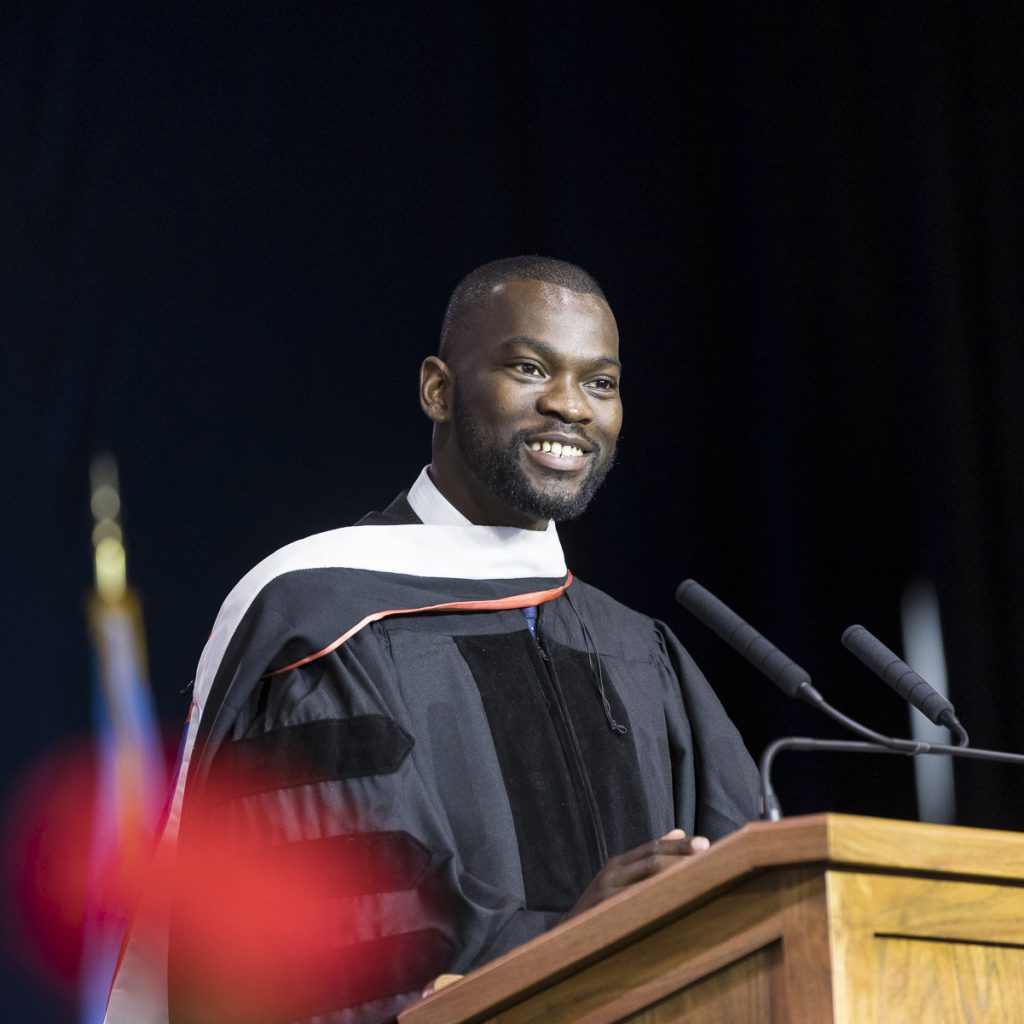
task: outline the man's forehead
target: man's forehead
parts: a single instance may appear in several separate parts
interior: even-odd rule
[[[614,317],[606,301],[599,294],[576,291],[554,283],[526,278],[499,283],[478,297],[466,313],[452,339],[454,343],[448,358],[457,362],[464,358],[475,360],[497,354],[498,347],[513,339],[531,339],[557,346],[588,349],[590,359],[605,356],[614,360],[618,354],[618,333]]]

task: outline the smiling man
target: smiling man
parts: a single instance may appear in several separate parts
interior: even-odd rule
[[[148,982],[137,981],[147,954],[131,951],[113,989],[109,1022],[298,1021],[368,1024],[392,1020],[437,974],[470,970],[611,895],[698,852],[756,815],[756,774],[743,744],[699,670],[668,629],[570,575],[554,523],[581,515],[613,465],[622,416],[618,331],[612,311],[595,280],[575,265],[539,257],[520,257],[486,264],[459,283],[448,305],[438,354],[421,365],[420,402],[433,427],[432,459],[409,490],[357,525],[290,544],[253,569],[226,598],[197,670],[191,723],[165,841],[181,865],[170,929],[170,999],[158,976],[163,954],[154,942]]]
[[[507,260],[481,269],[471,285],[462,284],[451,300],[443,329],[440,356],[427,358],[421,370],[421,404],[435,424],[431,477],[440,490],[472,523],[537,529],[581,514],[611,468],[622,417],[619,383],[618,334],[613,315],[597,285],[577,270],[571,279],[586,291],[539,279],[499,280]],[[496,277],[498,282],[488,289],[480,284]]]

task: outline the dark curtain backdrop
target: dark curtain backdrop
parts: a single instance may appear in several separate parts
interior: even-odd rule
[[[38,0],[0,9],[3,498],[4,778],[9,784],[45,749],[87,733],[90,677],[83,608],[91,571],[88,460],[107,448],[120,460],[130,578],[144,597],[153,683],[168,731],[177,731],[188,700],[182,695],[222,597],[244,571],[278,545],[382,507],[429,459],[429,430],[416,405],[417,363],[433,349],[447,292],[462,273],[496,256],[537,251],[580,261],[602,281],[621,325],[626,416],[620,464],[590,514],[561,531],[573,571],[674,626],[705,667],[755,753],[779,733],[834,734],[829,726],[782,696],[673,605],[675,584],[694,575],[812,671],[818,686],[842,708],[893,734],[907,730],[906,708],[840,648],[840,630],[858,620],[898,648],[900,594],[916,578],[932,580],[941,602],[953,699],[976,744],[1024,751],[1024,369],[1021,13],[1018,4],[643,4],[626,7],[548,3],[48,4]],[[916,810],[909,762],[791,755],[779,764],[778,790],[788,813],[828,809],[914,818]],[[1024,828],[1024,775],[965,764],[956,768],[961,824]],[[62,1020],[65,1006],[11,968],[1,978],[5,1020]]]

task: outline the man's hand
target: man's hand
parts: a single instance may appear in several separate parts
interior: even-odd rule
[[[682,829],[674,829],[660,839],[654,840],[609,860],[584,891],[565,917],[571,917],[581,913],[635,883],[653,876],[671,866],[679,863],[681,859],[707,850],[710,846],[709,840],[702,836],[687,837]]]

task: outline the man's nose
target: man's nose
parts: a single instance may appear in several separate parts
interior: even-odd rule
[[[589,422],[592,417],[592,410],[586,393],[578,381],[566,375],[552,377],[538,400],[537,407],[542,414],[555,417],[565,422]]]

